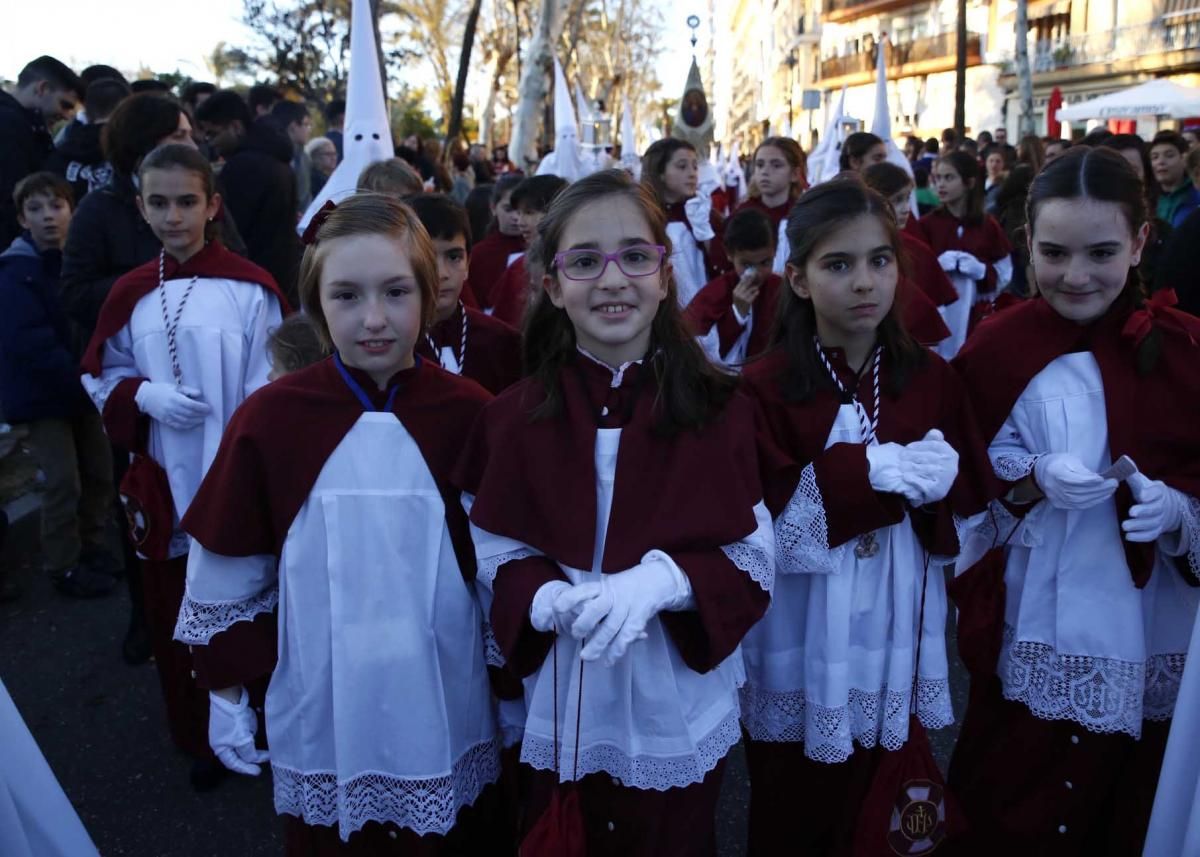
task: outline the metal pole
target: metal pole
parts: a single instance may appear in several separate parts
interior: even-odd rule
[[[965,115],[967,54],[966,0],[958,0],[957,17],[957,53],[954,127],[959,141],[964,137],[966,124]]]

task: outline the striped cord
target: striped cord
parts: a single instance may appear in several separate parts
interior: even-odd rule
[[[822,363],[844,398],[848,395],[859,417],[862,440],[867,445],[878,444],[877,435],[881,401],[880,386],[880,369],[882,348],[877,346],[873,358],[873,387],[874,403],[873,414],[869,419],[865,408],[858,399],[857,391],[848,393],[822,348],[819,339],[814,336],[814,342],[817,354]]]
[[[182,299],[175,312],[172,320],[168,310],[168,306],[165,291],[165,250],[160,250],[159,267],[159,289],[160,305],[167,339],[168,351],[177,388],[182,385],[182,373],[178,358],[177,331],[183,310],[199,277],[193,276],[185,289]]]
[[[463,303],[460,299],[458,306],[462,315],[461,334],[460,343],[457,356],[458,360],[458,374],[462,374],[464,367],[467,341],[468,323],[467,314]],[[431,350],[442,368],[446,368],[442,360],[441,351],[437,346],[429,332],[426,332],[426,338]]]

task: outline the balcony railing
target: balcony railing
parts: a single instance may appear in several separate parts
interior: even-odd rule
[[[955,58],[957,54],[957,38],[952,32],[891,45],[887,66],[891,71],[910,64]],[[834,57],[821,61],[822,80],[874,71],[876,63],[876,50],[861,51],[841,57]],[[981,40],[979,34],[968,33],[968,65],[976,65],[982,62],[981,51]]]
[[[1073,35],[1060,39],[1030,43],[1029,50],[1031,69],[1034,73],[1045,73],[1098,63],[1106,63],[1169,51],[1200,48],[1200,20],[1174,18],[1098,32]],[[1012,52],[1000,58],[1005,72],[1011,73],[1015,71]]]
[[[825,0],[823,20],[835,23],[850,20],[868,15],[889,11],[927,1],[928,0]]]

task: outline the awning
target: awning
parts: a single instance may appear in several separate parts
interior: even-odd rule
[[[1141,116],[1167,116],[1173,118],[1200,116],[1200,89],[1181,86],[1165,79],[1157,79],[1125,90],[1071,105],[1060,110],[1057,117],[1064,121],[1077,121],[1093,119],[1130,118]]]

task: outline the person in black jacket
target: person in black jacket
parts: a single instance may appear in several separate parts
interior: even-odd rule
[[[75,121],[69,124],[56,148],[47,158],[42,167],[61,176],[71,185],[76,200],[80,200],[89,192],[105,185],[112,178],[112,168],[104,154],[101,137],[106,122],[121,101],[131,94],[130,86],[124,81],[112,78],[103,78],[88,85],[84,103],[88,122]]]
[[[249,259],[269,271],[292,304],[297,306],[297,279],[302,248],[296,228],[298,224],[295,181],[292,170],[293,144],[284,131],[268,117],[252,121],[248,105],[236,92],[221,89],[199,105],[196,118],[210,147],[224,162],[219,175],[223,186],[222,197],[245,242]]]
[[[84,94],[81,82],[71,69],[53,57],[41,56],[27,64],[19,73],[15,92],[11,95],[0,90],[0,247],[6,247],[21,231],[17,221],[17,211],[13,203],[13,192],[18,181],[30,173],[40,170],[46,157],[54,148],[47,124],[72,116]]]
[[[107,527],[113,500],[113,464],[99,414],[82,389],[77,361],[70,349],[66,319],[58,303],[57,280],[73,199],[69,184],[51,172],[37,172],[19,181],[13,196],[24,232],[0,256],[0,400],[7,421],[28,426],[30,444],[46,479],[41,511],[43,562],[57,590],[70,597],[93,597],[108,594],[114,588],[116,563],[106,547]]]

